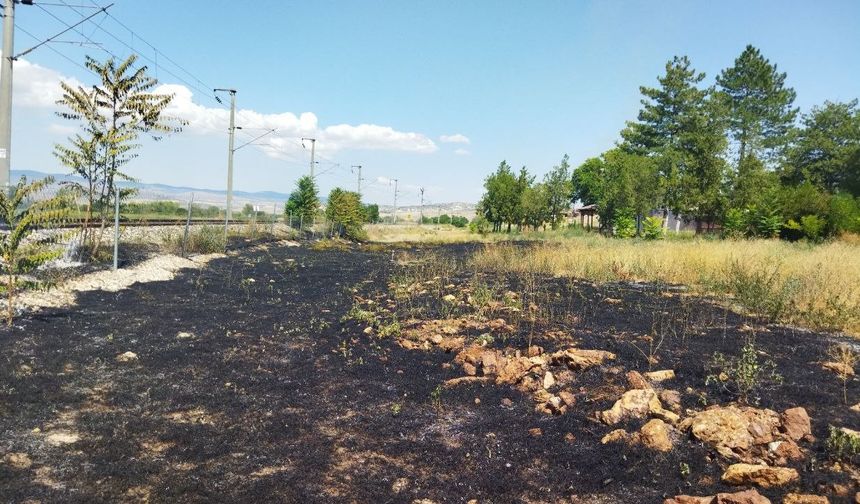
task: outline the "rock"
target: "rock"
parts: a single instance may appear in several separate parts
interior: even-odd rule
[[[678,391],[672,390],[664,390],[659,393],[659,400],[667,406],[673,411],[678,412],[681,410],[681,395]]]
[[[409,481],[407,478],[399,478],[392,484],[391,491],[396,494],[401,492],[408,487]]]
[[[568,390],[563,390],[559,392],[558,391],[558,395],[561,399],[568,407],[573,407],[576,403],[576,396]]]
[[[136,353],[129,351],[126,352],[121,354],[116,357],[116,361],[121,363],[125,363],[139,360]]]
[[[575,442],[576,438],[574,434],[570,432],[569,432],[565,434],[564,439],[568,444]]]
[[[544,351],[543,347],[532,345],[534,346],[529,346],[526,353],[527,357],[536,357],[541,355],[545,352]]]
[[[449,294],[442,297],[442,300],[447,303],[451,304],[455,304],[457,300],[456,296],[452,295],[453,294]]]
[[[530,428],[529,431],[530,436],[534,437],[538,437],[542,436],[542,430],[539,428]]]
[[[467,362],[465,363],[464,363],[462,367],[465,374],[471,376],[475,376],[477,373],[477,369],[475,365]]]
[[[177,339],[188,339],[195,338],[193,334],[189,332],[178,332],[176,336]]]
[[[501,405],[504,407],[508,407],[508,408],[513,406],[513,402],[511,399],[507,398],[503,398],[501,401]]]
[[[430,341],[435,345],[439,345],[443,342],[444,338],[441,334],[435,334],[430,337]]]
[[[669,380],[675,378],[675,374],[674,370],[668,369],[670,370],[661,370],[650,372],[645,373],[645,378],[652,382],[657,382],[657,383]]]
[[[811,435],[811,421],[805,409],[801,407],[795,407],[785,411],[782,416],[782,426],[785,433],[792,441],[797,441],[807,435]]]
[[[663,452],[667,452],[672,450],[673,446],[670,436],[670,427],[663,421],[659,419],[652,419],[645,424],[641,429],[639,433],[639,440],[644,446],[650,449]]]
[[[606,444],[620,442],[625,442],[630,439],[630,435],[623,429],[617,429],[610,432],[604,436],[601,440],[601,444]]]
[[[716,496],[715,504],[771,504],[771,501],[767,498],[759,494],[757,490],[753,489],[736,493],[721,493]]]
[[[662,410],[662,406],[654,390],[650,389],[639,390],[639,388],[625,392],[622,396],[613,406],[610,410],[606,410],[599,413],[599,417],[605,424],[614,425],[626,418],[643,418],[649,414],[652,410]]]
[[[784,465],[789,462],[793,462],[802,460],[806,457],[803,452],[795,442],[789,439],[790,440],[775,441],[768,444],[768,451],[776,465]]]
[[[715,496],[702,497],[698,497],[683,495],[670,499],[665,500],[663,504],[771,504],[770,500],[759,494],[755,489],[736,493],[721,493]]]
[[[536,366],[525,357],[512,357],[503,361],[499,367],[496,378],[497,384],[508,384],[513,385],[517,383]]]
[[[713,408],[697,413],[689,422],[691,432],[694,437],[712,446],[722,455],[729,458],[737,458],[758,444],[765,444],[773,441],[773,432],[779,424],[779,416],[771,410],[760,410],[753,408],[739,408],[735,406]]]
[[[465,346],[465,338],[461,337],[443,337],[440,343],[438,344],[439,348],[446,352],[450,352],[462,350]]]
[[[651,388],[648,383],[642,375],[642,374],[635,370],[631,370],[626,373],[626,377],[628,384],[631,389],[644,389]]]
[[[47,435],[45,439],[47,443],[53,446],[60,446],[75,443],[80,440],[80,436],[77,434],[65,431],[57,431],[51,433]]]
[[[551,357],[553,362],[568,365],[571,369],[578,370],[583,370],[595,366],[601,365],[607,360],[613,360],[617,357],[613,353],[601,350],[587,350],[572,348],[556,352]]]
[[[858,403],[850,407],[850,410],[854,412],[860,413],[860,403]]]
[[[363,334],[368,335],[372,335],[374,332],[374,328],[370,326],[368,326],[363,330]]]
[[[829,504],[829,500],[827,497],[808,494],[804,494],[788,493],[783,500],[783,504]]]
[[[839,362],[825,362],[821,364],[823,369],[831,371],[839,375],[848,376],[854,376],[855,373],[853,367],[845,363]]]
[[[752,484],[760,486],[764,488],[781,487],[799,480],[799,474],[795,469],[782,467],[773,467],[765,465],[758,465],[741,463],[729,466],[720,479],[725,483],[732,485],[748,485]]]
[[[8,453],[3,459],[4,462],[13,468],[21,470],[28,469],[32,466],[32,461],[26,453]]]
[[[547,371],[544,377],[543,381],[543,385],[544,389],[549,389],[556,384],[556,380],[551,372]]]

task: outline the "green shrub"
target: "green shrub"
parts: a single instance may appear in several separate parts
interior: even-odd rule
[[[726,391],[737,396],[740,402],[747,404],[754,394],[771,385],[782,383],[783,378],[777,371],[777,365],[771,360],[759,361],[758,354],[754,341],[750,340],[744,346],[739,357],[735,358],[726,356],[719,352],[715,353],[707,366],[709,373],[706,378],[706,386],[718,385]]]
[[[791,308],[791,301],[801,287],[799,280],[793,276],[781,277],[779,264],[769,265],[765,264],[753,265],[748,265],[738,260],[731,262],[719,288],[732,294],[737,302],[754,313],[765,317],[773,321],[779,320]]]
[[[646,217],[643,222],[643,237],[647,240],[653,240],[662,239],[664,236],[664,231],[662,219],[658,217]]]
[[[749,229],[747,212],[741,209],[733,208],[727,211],[723,224],[723,235],[727,238],[742,238],[747,234]]]
[[[471,233],[477,233],[483,235],[489,233],[491,228],[490,223],[485,217],[481,216],[477,216],[470,222],[468,226]]]
[[[616,237],[623,238],[632,238],[636,233],[636,227],[634,218],[627,214],[621,214],[616,216],[614,224],[615,224],[615,228],[614,233]]]
[[[857,463],[860,456],[860,435],[852,434],[833,426],[829,426],[829,435],[825,445],[828,455],[831,459],[836,461]]]
[[[332,224],[334,230],[339,236],[358,241],[363,241],[368,238],[362,226],[367,216],[365,210],[360,201],[360,197],[358,193],[349,191],[345,191],[339,188],[333,188],[329,195],[328,202],[325,212],[326,217]]]

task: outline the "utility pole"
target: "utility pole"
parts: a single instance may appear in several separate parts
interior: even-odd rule
[[[229,129],[229,137],[227,185],[226,206],[225,229],[232,217],[233,168],[234,147],[235,125],[236,91],[235,89],[216,88],[214,92],[224,91],[230,93],[231,103]]]
[[[397,179],[393,179],[394,185],[394,201],[393,220],[393,224],[396,224],[397,220],[397,204],[398,188],[398,184],[399,180]]]
[[[361,184],[363,179],[361,173],[362,169],[362,165],[352,165],[351,168],[356,168],[358,173],[357,180],[357,193],[361,198]]]
[[[313,180],[314,176],[315,164],[315,146],[316,138],[307,138],[303,137],[301,140],[304,142],[305,139],[311,142],[311,147],[310,170],[310,176]],[[303,142],[302,145],[304,147]]]
[[[10,185],[11,130],[12,98],[12,84],[14,45],[14,20],[15,0],[5,0],[4,6],[2,61],[0,68],[0,183],[8,195]],[[31,0],[28,4],[32,4]]]
[[[424,195],[425,188],[421,187],[419,188],[420,196],[420,209],[419,213],[420,215],[419,220],[419,224],[423,224],[423,217]]]

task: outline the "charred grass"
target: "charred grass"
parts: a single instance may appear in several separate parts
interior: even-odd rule
[[[860,400],[857,380],[841,381],[820,366],[834,345],[832,337],[765,323],[677,289],[625,284],[597,284],[538,272],[478,272],[468,263],[475,246],[373,250],[352,247],[320,248],[257,245],[166,282],[138,284],[117,293],[97,291],[79,295],[77,306],[30,315],[0,334],[0,452],[28,455],[29,467],[0,463],[0,500],[55,502],[412,502],[420,498],[441,502],[656,502],[679,493],[711,494],[729,489],[718,481],[725,462],[700,443],[686,441],[658,456],[642,447],[599,443],[611,428],[595,420],[594,412],[610,407],[626,387],[624,371],[673,368],[685,410],[737,400],[728,391],[706,388],[706,360],[716,352],[735,356],[754,330],[759,351],[774,361],[785,380],[756,394],[758,404],[778,411],[800,404],[809,410],[816,439],[797,488],[840,500],[832,485],[853,485],[848,474],[830,470],[825,443],[830,425],[860,428],[859,416],[845,405]],[[619,357],[612,364],[590,369],[571,377],[577,405],[560,416],[536,412],[533,398],[513,387],[478,382],[447,388],[442,385],[465,374],[453,361],[455,350],[402,344],[431,320],[439,327],[456,325],[454,336],[492,348],[520,350],[539,345],[549,352],[571,346],[612,351]],[[72,443],[52,442],[53,433],[78,436]],[[137,360],[116,362],[123,352],[135,352]],[[786,490],[764,491],[775,499]]]

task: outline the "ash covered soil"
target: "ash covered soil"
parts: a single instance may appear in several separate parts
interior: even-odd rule
[[[843,383],[822,366],[835,338],[778,326],[766,326],[680,292],[621,285],[604,286],[539,277],[544,317],[526,316],[531,306],[490,306],[479,315],[466,302],[474,293],[474,273],[453,266],[449,277],[421,279],[428,287],[398,297],[389,287],[392,281],[414,290],[404,272],[409,250],[320,250],[271,244],[249,247],[198,270],[182,270],[172,280],[135,284],[124,290],[78,293],[76,305],[25,315],[0,333],[0,502],[231,502],[456,503],[659,502],[680,494],[709,495],[753,488],[778,503],[789,492],[824,495],[832,502],[853,502],[857,487],[852,465],[832,466],[824,447],[829,425],[860,429],[860,416],[843,401]],[[755,408],[776,413],[801,405],[811,419],[811,432],[793,442],[783,435],[784,424],[772,425],[771,442],[792,442],[801,455],[777,462],[761,446],[733,447],[734,452],[692,435],[684,421],[714,406],[727,407],[737,398],[705,387],[706,363],[716,351],[735,356],[753,330],[761,359],[773,359],[783,380],[754,396]],[[655,392],[675,391],[677,419],[666,418],[671,448],[663,452],[635,439],[653,411],[608,422],[602,416],[632,385],[628,371],[674,370],[675,378],[653,385]],[[743,461],[795,469],[799,477],[781,486],[729,485],[720,480],[728,465]],[[567,361],[562,353],[571,348],[612,352],[613,358],[586,366]],[[485,281],[513,293],[524,291],[522,277],[488,275]],[[452,245],[432,252],[460,265],[470,248]],[[501,363],[532,362],[503,380]],[[655,324],[673,328],[654,352]],[[856,404],[860,388],[853,377],[844,391]],[[601,441],[616,428],[628,433],[620,441]],[[387,336],[379,336],[396,317],[402,327]]]

